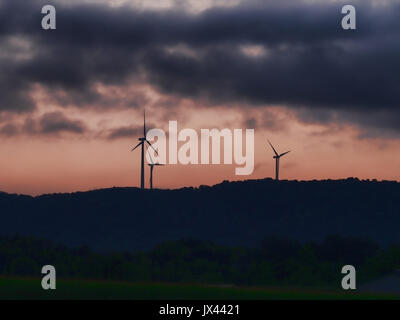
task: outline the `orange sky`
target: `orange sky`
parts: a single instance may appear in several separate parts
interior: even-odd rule
[[[147,106],[148,122],[166,130],[169,120],[178,120],[178,129],[191,128],[199,131],[200,128],[245,128],[244,121],[248,118],[262,119],[266,114],[282,125],[271,128],[255,127],[255,170],[251,176],[235,176],[235,165],[172,165],[155,168],[154,183],[157,188],[172,188],[215,184],[225,180],[259,179],[274,176],[274,163],[272,150],[267,144],[267,137],[271,140],[279,152],[293,151],[281,159],[281,179],[296,179],[301,180],[355,177],[364,179],[393,180],[400,180],[400,158],[395,156],[400,144],[397,140],[359,139],[357,127],[346,126],[306,124],[295,118],[290,110],[283,107],[266,107],[252,108],[245,112],[235,108],[222,107],[213,109],[190,105],[180,109],[179,119],[173,113],[170,119],[161,108]],[[140,186],[140,151],[130,152],[130,148],[137,144],[137,137],[110,140],[103,137],[101,133],[108,131],[107,127],[129,125],[140,127],[142,119],[141,110],[118,110],[114,112],[80,111],[71,107],[70,116],[75,119],[86,119],[92,126],[89,133],[71,135],[67,134],[56,137],[28,135],[1,138],[0,159],[0,190],[12,193],[37,194],[57,192],[68,192],[116,186]],[[148,169],[146,165],[146,185],[148,185]],[[50,110],[55,109],[45,106]]]

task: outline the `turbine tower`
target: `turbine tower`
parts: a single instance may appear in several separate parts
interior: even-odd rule
[[[157,152],[153,147],[150,142],[146,139],[146,122],[145,109],[144,112],[144,116],[143,133],[143,137],[138,138],[139,142],[131,151],[133,151],[140,146],[141,146],[141,189],[144,189],[145,187],[145,183],[144,178],[145,180],[144,173],[144,159],[145,143],[146,143],[151,147],[153,148],[157,155]]]
[[[278,154],[278,153],[273,146],[269,140],[268,141],[268,142],[273,150],[275,154],[276,155],[272,157],[275,159],[276,169],[276,175],[275,180],[279,180],[279,166],[280,158],[286,154],[290,152],[290,151],[285,152],[281,154]]]
[[[152,159],[151,159],[151,163],[148,163],[148,165],[150,168],[150,189],[153,189],[153,172],[154,166],[164,166],[164,164],[156,163],[154,163]],[[149,157],[151,158],[151,156]]]

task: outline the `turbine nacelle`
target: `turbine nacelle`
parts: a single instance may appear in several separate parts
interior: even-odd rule
[[[141,189],[143,189],[145,188],[144,175],[144,160],[145,146],[146,142],[150,148],[151,147],[158,156],[158,153],[151,144],[146,138],[146,127],[145,114],[145,110],[144,112],[143,132],[143,137],[138,138],[139,142],[131,151],[133,151],[139,147],[140,145],[141,147],[141,169],[140,174],[141,172],[141,177],[140,181]],[[151,166],[151,169],[153,169],[153,166]]]

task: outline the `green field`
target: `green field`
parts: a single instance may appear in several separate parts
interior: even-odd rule
[[[136,299],[140,300],[149,299],[224,299],[232,300],[239,299],[309,299],[313,300],[320,299],[395,299],[399,297],[388,295],[375,295],[326,289],[299,288],[253,287],[219,286],[215,285],[187,284],[145,283],[134,283],[110,281],[98,281],[75,279],[61,279],[57,280],[57,289],[44,291],[41,287],[41,279],[27,278],[11,278],[0,277],[0,299],[120,299]]]

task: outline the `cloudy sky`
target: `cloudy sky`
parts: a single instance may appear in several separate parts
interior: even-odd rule
[[[217,183],[223,180],[272,177],[274,169],[272,153],[266,142],[268,137],[280,151],[293,150],[281,163],[281,178],[302,180],[352,177],[400,180],[400,107],[400,4],[396,1],[351,1],[357,10],[357,30],[344,31],[341,27],[341,7],[349,2],[320,0],[241,1],[223,0],[82,1],[0,0],[0,191],[36,194],[48,192],[62,192],[114,186],[139,186],[139,153],[130,152],[131,147],[136,145],[142,119],[142,109],[146,107],[149,127],[166,129],[169,120],[177,120],[179,128],[254,128],[256,140],[255,169],[251,177],[234,176],[234,165],[173,165],[156,169],[155,185],[164,188]],[[41,7],[51,3],[57,8],[57,30],[47,31],[41,29]]]

